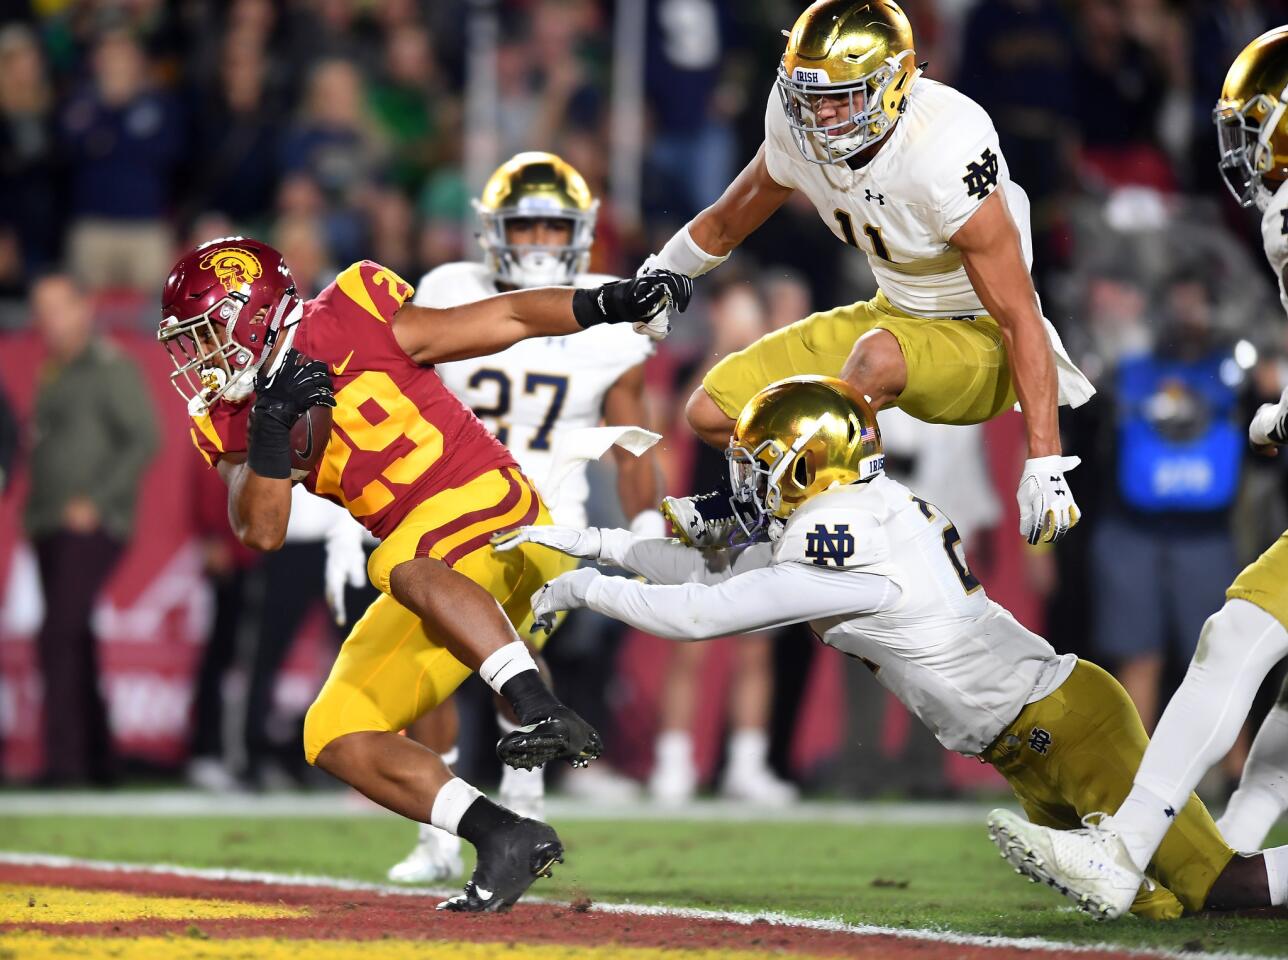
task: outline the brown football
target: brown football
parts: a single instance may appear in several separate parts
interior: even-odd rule
[[[332,408],[320,405],[311,407],[296,422],[290,431],[292,480],[302,480],[320,461],[328,444],[332,426]]]

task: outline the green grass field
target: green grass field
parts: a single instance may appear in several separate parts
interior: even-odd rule
[[[554,821],[568,848],[568,862],[533,891],[549,897],[660,904],[843,919],[850,922],[1015,937],[1037,937],[1083,944],[1113,944],[1201,952],[1237,952],[1288,956],[1288,921],[1233,917],[1188,919],[1167,924],[1134,920],[1101,925],[1065,908],[1063,899],[1012,874],[987,840],[983,826],[861,826],[813,823]],[[380,882],[387,867],[404,854],[413,834],[406,823],[381,817],[280,818],[4,816],[0,818],[0,849],[109,860],[313,874]],[[1278,842],[1288,842],[1288,831],[1280,831]]]

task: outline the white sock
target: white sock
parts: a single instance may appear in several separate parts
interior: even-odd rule
[[[482,795],[480,791],[459,777],[454,777],[440,789],[433,802],[430,819],[431,825],[456,836],[461,819],[470,806]]]
[[[544,796],[544,783],[543,766],[530,769],[517,769],[502,764],[502,774],[498,792],[503,800],[507,797],[516,797],[531,798]],[[519,727],[498,711],[496,718],[499,730],[504,735],[515,731]]]
[[[439,830],[430,823],[419,823],[418,828],[418,842],[423,843],[430,842]],[[459,758],[459,749],[454,745],[451,749],[439,754],[439,758],[449,767],[456,763]]]
[[[1288,903],[1288,846],[1281,846],[1264,851],[1262,855],[1266,870],[1270,897],[1270,905],[1275,906],[1282,906]]]
[[[528,649],[522,641],[516,640],[504,646],[487,657],[480,666],[478,673],[494,692],[500,693],[503,685],[515,676],[528,670],[537,671],[537,666]]]
[[[1256,735],[1237,790],[1231,798],[1218,826],[1227,843],[1238,851],[1254,851],[1260,848],[1268,832],[1288,806],[1288,706],[1283,705],[1282,701],[1270,711]]]
[[[769,746],[768,736],[763,729],[755,728],[738,729],[730,736],[728,744],[728,768],[732,771],[757,771],[767,767]]]
[[[681,766],[694,766],[693,742],[689,731],[669,730],[661,732],[655,743],[654,767]]]
[[[1127,799],[1106,824],[1119,832],[1136,865],[1143,871],[1158,848],[1174,816],[1185,803],[1203,775],[1230,750],[1247,715],[1256,692],[1269,670],[1288,653],[1288,631],[1272,616],[1248,601],[1230,599],[1204,626],[1186,677],[1161,717]]]

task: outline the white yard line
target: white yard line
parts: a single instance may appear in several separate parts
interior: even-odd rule
[[[260,794],[242,793],[219,794],[192,790],[68,792],[0,791],[0,816],[211,816],[262,817],[389,816],[388,812],[357,794],[344,791]],[[613,820],[735,822],[816,822],[859,825],[884,824],[932,825],[983,824],[987,813],[999,804],[966,802],[936,803],[872,803],[801,801],[783,808],[719,800],[699,800],[680,806],[661,806],[645,802],[601,804],[557,796],[547,798],[547,816],[554,820]]]
[[[595,903],[588,910],[611,915],[665,917],[728,922],[743,925],[765,923],[782,928],[829,932],[865,936],[876,935],[965,946],[1022,949],[1047,952],[1070,951],[1092,955],[1110,953],[1174,960],[1192,960],[1195,953],[1123,946],[1074,944],[1035,938],[992,937],[957,933],[945,930],[901,928],[849,923],[839,919],[817,919],[765,912],[752,913],[625,903]],[[168,876],[215,881],[319,888],[377,893],[384,895],[443,898],[457,893],[459,888],[404,887],[313,875],[287,874],[233,869],[197,868],[165,864],[142,864],[84,859],[49,854],[0,852],[0,864]],[[1258,955],[1203,952],[1204,960],[1266,960]],[[525,897],[524,903],[561,903],[548,898]]]

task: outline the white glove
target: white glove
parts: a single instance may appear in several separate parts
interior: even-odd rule
[[[549,525],[534,525],[521,527],[494,535],[489,542],[497,552],[511,551],[526,542],[548,547],[574,557],[598,559],[601,546],[601,536],[598,528],[582,529]]]
[[[341,626],[346,626],[345,586],[360,587],[366,582],[367,558],[363,548],[363,528],[347,515],[338,520],[327,532],[325,543],[326,554],[324,576],[326,598],[336,623]]]
[[[561,575],[542,586],[531,598],[531,604],[535,619],[533,632],[539,627],[549,632],[553,629],[556,614],[561,611],[584,607],[589,586],[602,575],[595,568],[583,567]]]
[[[629,531],[633,536],[643,539],[668,539],[667,522],[660,510],[654,509],[649,509],[640,512],[629,522]]]
[[[674,312],[683,312],[687,307],[692,295],[692,279],[683,274],[670,271],[675,275],[678,285],[674,292],[668,294],[667,304],[646,322],[637,321],[632,324],[633,330],[638,334],[646,335],[655,341],[662,341],[671,331],[671,317]],[[656,255],[649,255],[634,276],[639,277],[662,271]]]
[[[1052,455],[1026,460],[1017,495],[1020,515],[1020,531],[1030,544],[1056,541],[1078,523],[1080,514],[1064,475],[1080,464],[1080,458]]]
[[[1249,425],[1249,440],[1253,447],[1263,451],[1284,444],[1288,439],[1288,388],[1286,388],[1277,403],[1261,405]]]

